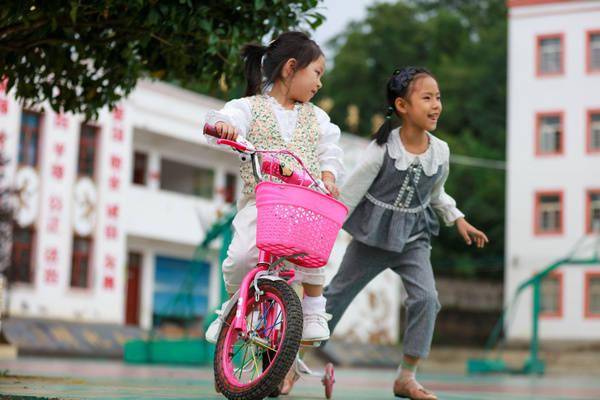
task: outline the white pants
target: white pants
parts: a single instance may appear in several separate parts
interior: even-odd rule
[[[245,275],[257,265],[259,249],[256,246],[256,231],[257,211],[255,197],[244,197],[238,201],[238,212],[232,221],[233,235],[232,241],[227,252],[227,258],[223,261],[222,270],[227,292],[231,294],[235,292],[239,287]],[[296,271],[296,280],[304,283],[316,285],[324,285],[325,279],[325,274],[324,267],[318,268],[304,268],[290,264]]]

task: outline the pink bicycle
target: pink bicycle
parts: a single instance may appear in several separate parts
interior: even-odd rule
[[[303,316],[300,299],[291,286],[295,278],[295,270],[286,268],[284,260],[303,267],[314,268],[323,266],[327,263],[330,253],[347,211],[344,205],[327,194],[320,182],[311,175],[297,156],[286,150],[269,151],[255,149],[249,142],[218,139],[217,143],[229,146],[238,151],[243,161],[251,162],[256,181],[257,227],[256,244],[259,249],[258,265],[244,277],[239,290],[224,311],[224,322],[217,341],[214,359],[215,384],[218,390],[229,399],[242,399],[249,400],[277,396],[283,379],[292,366],[297,373],[320,377],[325,387],[326,398],[331,398],[334,380],[333,366],[329,363],[322,374],[311,371],[298,356],[303,326]],[[295,159],[303,170],[291,170],[280,161],[277,155],[286,155]],[[207,124],[204,128],[204,133],[218,138],[214,127]],[[277,178],[282,182],[264,180],[264,175]]]

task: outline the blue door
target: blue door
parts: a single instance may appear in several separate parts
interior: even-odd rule
[[[157,319],[190,320],[205,316],[208,308],[208,290],[210,270],[210,265],[206,262],[160,256],[156,256],[154,291],[153,311],[155,323]]]

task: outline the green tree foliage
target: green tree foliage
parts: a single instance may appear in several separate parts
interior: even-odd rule
[[[239,49],[245,42],[258,41],[266,35],[300,26],[315,28],[322,22],[323,16],[313,10],[320,0],[281,1],[277,0],[209,0],[197,1],[187,0],[169,1],[145,0],[66,1],[54,0],[34,1],[6,1],[0,8],[0,76],[9,77],[9,87],[15,87],[18,98],[33,102],[49,101],[53,109],[94,115],[98,109],[106,105],[112,106],[133,89],[139,77],[151,77],[178,82],[205,81],[216,84],[222,79],[226,81],[241,74],[235,72],[239,67]]]
[[[353,130],[346,123],[348,106],[357,105],[360,111],[360,121],[355,133],[368,137],[374,130],[371,119],[375,114],[383,115],[386,109],[385,84],[394,69],[406,65],[419,65],[428,67],[439,81],[444,108],[436,134],[448,142],[454,154],[501,160],[505,159],[506,77],[506,8],[504,0],[484,0],[480,1],[460,0],[408,0],[395,3],[383,3],[372,6],[363,21],[353,23],[330,44],[335,52],[332,69],[327,75],[319,98],[332,98],[334,106],[330,112],[332,119],[346,130]],[[472,223],[484,230],[490,236],[490,246],[482,251],[466,247],[454,230],[443,229],[433,248],[433,260],[437,273],[499,277],[503,274],[505,172],[498,170],[453,164],[446,188]]]

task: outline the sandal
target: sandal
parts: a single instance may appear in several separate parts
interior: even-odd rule
[[[394,396],[402,398],[407,398],[413,400],[437,400],[438,398],[435,394],[427,390],[422,386],[414,379],[406,379],[408,380],[402,381],[395,380],[394,385]]]
[[[292,365],[292,366],[286,375],[280,386],[280,394],[283,395],[288,395],[291,391],[293,387],[300,377],[300,376],[296,371],[295,365]]]

